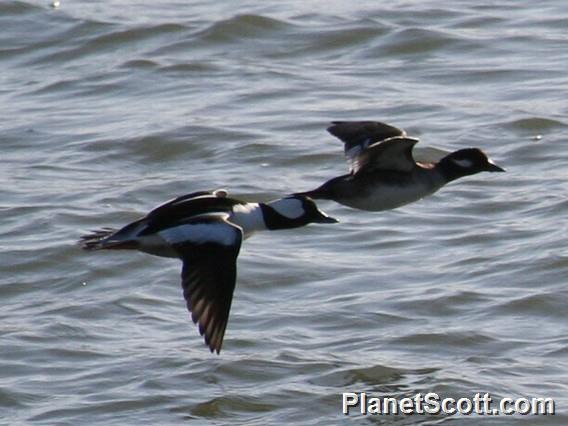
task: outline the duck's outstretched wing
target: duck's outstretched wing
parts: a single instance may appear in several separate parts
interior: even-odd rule
[[[362,170],[366,172],[371,171],[384,170],[406,172],[410,172],[417,166],[412,154],[412,149],[419,139],[404,137],[394,137],[383,141],[373,144],[359,154],[352,162],[352,173],[356,174]]]
[[[347,159],[351,167],[351,172],[354,169],[353,164],[364,150],[376,143],[395,137],[403,137],[407,135],[405,131],[385,123],[373,121],[334,121],[327,131],[334,136],[341,140],[344,144],[344,151]]]
[[[202,215],[207,215],[211,213],[230,212],[233,206],[242,202],[229,197],[226,190],[221,189],[214,191],[202,191],[180,196],[164,203],[155,208],[142,219],[147,227],[142,231],[142,235],[151,234],[160,231],[177,223],[183,223],[196,217]]]
[[[155,208],[145,216],[129,224],[118,230],[107,228],[95,231],[80,238],[79,245],[85,250],[110,249],[135,249],[140,248],[137,242],[138,238],[155,233],[167,228],[193,220],[199,216],[216,216],[220,215],[224,218],[234,205],[242,202],[228,197],[227,191],[221,189],[214,191],[200,191],[178,197],[164,203]]]
[[[242,241],[242,229],[220,218],[209,217],[203,220],[187,223],[161,231],[159,235],[168,241],[177,252],[184,263],[181,274],[183,293],[185,299],[193,321],[198,325],[200,334],[204,336],[205,342],[211,351],[219,353],[221,349],[229,315],[236,279],[236,262]]]

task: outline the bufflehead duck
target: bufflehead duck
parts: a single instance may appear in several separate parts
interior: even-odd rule
[[[112,249],[132,249],[163,257],[181,258],[183,264],[181,276],[183,292],[187,307],[211,351],[220,352],[227,323],[236,279],[236,261],[242,241],[256,231],[288,229],[299,227],[312,223],[334,223],[338,221],[319,210],[312,200],[304,196],[290,196],[267,203],[249,203],[230,198],[224,189],[211,192],[202,191],[178,197],[157,207],[144,217],[117,230],[106,227],[80,238],[80,245],[87,250]]]
[[[336,121],[326,130],[343,142],[345,154],[350,165],[350,173],[330,180],[314,190],[296,194],[308,196],[315,199],[328,199],[353,208],[371,211],[379,211],[393,209],[418,200],[437,191],[446,184],[456,179],[484,171],[491,172],[504,172],[505,170],[495,164],[480,150],[476,148],[461,149],[447,155],[436,162],[417,162],[413,156],[412,150],[418,139],[407,137],[405,131],[384,123],[369,121]]]

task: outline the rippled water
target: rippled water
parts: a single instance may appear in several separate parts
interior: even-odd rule
[[[409,396],[430,391],[459,398],[487,391],[495,397],[555,397],[558,414],[554,417],[472,417],[469,424],[567,424],[568,384],[566,198],[568,49],[567,5],[559,1],[451,2],[298,2],[66,1],[52,8],[48,1],[4,1],[0,3],[0,139],[1,145],[0,231],[2,270],[0,277],[0,419],[2,424],[259,424],[376,424],[455,423],[464,417],[346,417],[341,414],[341,392],[366,391],[376,396]],[[120,226],[177,194],[221,187],[246,200],[267,200],[292,191],[308,189],[346,170],[339,143],[324,131],[332,119],[376,119],[390,122],[421,138],[421,145],[452,149],[478,145],[509,170],[506,175],[481,174],[454,182],[435,196],[392,212],[364,213],[323,201],[320,206],[343,223],[261,235],[246,241],[239,259],[239,278],[222,356],[210,355],[190,321],[181,296],[178,262],[134,253],[83,253],[73,244],[84,231],[102,226]]]

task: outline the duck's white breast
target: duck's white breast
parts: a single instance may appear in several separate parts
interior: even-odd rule
[[[257,231],[265,230],[267,229],[260,205],[257,203],[248,203],[244,204],[238,204],[233,207],[233,212],[230,216],[229,221],[239,226],[243,229],[244,238],[248,238],[253,233]]]

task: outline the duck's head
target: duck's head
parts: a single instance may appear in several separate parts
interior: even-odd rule
[[[495,164],[484,152],[477,148],[469,148],[456,151],[448,155],[441,160],[438,165],[449,180],[453,180],[461,177],[475,174],[481,172],[505,172],[505,169]]]
[[[337,223],[338,220],[329,216],[318,208],[316,204],[311,198],[301,195],[294,194],[287,197],[275,200],[266,204],[263,212],[266,222],[268,228],[273,230],[280,229],[287,229],[299,227],[312,223]]]

